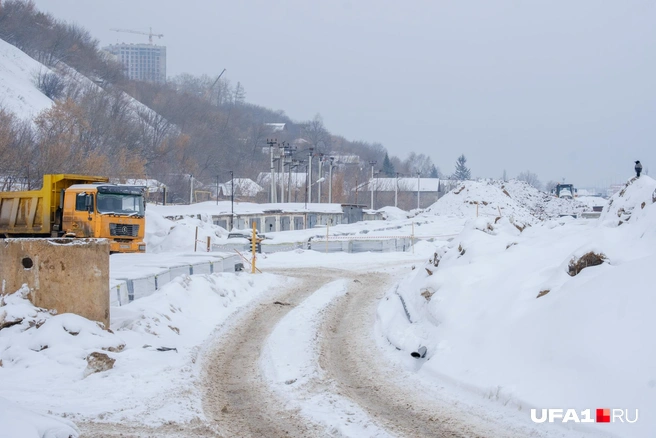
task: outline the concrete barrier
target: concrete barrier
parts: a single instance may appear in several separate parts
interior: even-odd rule
[[[26,283],[30,289],[29,300],[36,306],[53,310],[59,313],[73,313],[94,321],[98,321],[109,327],[110,288],[109,265],[109,242],[104,239],[4,239],[0,245],[0,294],[13,293]]]
[[[237,254],[213,253],[194,253],[190,254],[117,254],[112,256],[110,274],[112,282],[125,285],[126,295],[120,299],[112,299],[112,305],[123,305],[129,302],[152,294],[177,277],[183,275],[207,275],[220,272],[235,272],[235,265],[241,260]],[[118,290],[111,293],[117,294]]]

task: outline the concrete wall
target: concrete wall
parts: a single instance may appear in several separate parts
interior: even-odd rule
[[[0,242],[0,294],[10,294],[19,289],[22,284],[27,284],[31,291],[28,298],[35,306],[56,310],[58,314],[67,313],[74,313],[91,320],[102,322],[108,328],[109,324],[109,242],[104,239],[5,239]]]

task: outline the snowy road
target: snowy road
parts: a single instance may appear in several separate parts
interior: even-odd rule
[[[455,436],[512,436],[506,426],[447,405],[430,399],[400,375],[400,371],[385,365],[373,337],[376,304],[391,285],[395,277],[380,271],[365,273],[328,269],[307,269],[286,273],[299,279],[299,283],[255,306],[223,331],[207,358],[205,413],[222,436],[257,437],[393,436],[414,437]],[[284,398],[274,392],[258,365],[264,344],[288,314],[325,284],[346,278],[347,292],[320,312],[319,333],[309,335],[317,339],[318,362],[322,372],[312,377],[306,386],[297,393],[299,400]],[[351,431],[334,423],[342,421],[346,425],[358,422],[360,427]],[[385,270],[396,270],[393,266],[378,265]],[[298,329],[303,331],[304,327],[299,321]],[[313,403],[318,408],[313,412]],[[345,409],[339,405],[350,405]]]
[[[255,437],[269,436],[274,437],[282,436],[299,437],[322,436],[312,425],[295,412],[284,410],[284,401],[276,398],[263,378],[258,365],[262,345],[277,322],[318,287],[338,274],[329,274],[325,271],[308,270],[293,274],[300,280],[295,286],[279,291],[273,296],[267,297],[266,301],[258,304],[222,331],[206,359],[204,410],[209,420],[213,422],[224,436]]]
[[[83,436],[164,437],[413,437],[563,436],[558,433],[543,433],[520,421],[504,408],[456,394],[449,387],[427,385],[417,376],[422,360],[413,371],[390,359],[391,346],[375,334],[377,305],[400,276],[410,270],[410,264],[387,260],[354,270],[305,268],[276,272],[296,278],[295,282],[277,288],[245,308],[218,329],[203,349],[201,382],[205,420],[186,424],[174,423],[152,428],[136,424],[78,423]]]

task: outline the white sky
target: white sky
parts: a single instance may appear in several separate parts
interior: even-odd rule
[[[410,150],[430,155],[441,170],[452,173],[456,157],[464,152],[475,177],[501,177],[505,168],[510,178],[527,169],[537,174],[543,182],[564,178],[580,187],[623,181],[633,174],[633,162],[639,158],[647,169],[656,167],[655,147],[656,78],[656,4],[648,1],[543,1],[522,2],[517,0],[460,2],[430,1],[399,2],[374,0],[322,2],[301,0],[277,1],[232,1],[110,0],[34,0],[38,7],[89,29],[102,45],[119,42],[146,43],[148,37],[109,31],[111,27],[164,33],[157,42],[167,46],[169,76],[184,73],[217,75],[226,67],[226,78],[245,87],[249,102],[284,111],[296,121],[308,120],[320,112],[329,131],[354,140],[379,141],[394,155],[404,158]]]

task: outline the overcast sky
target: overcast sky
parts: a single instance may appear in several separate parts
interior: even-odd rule
[[[525,170],[536,173],[542,182],[564,179],[580,187],[624,181],[633,175],[634,160],[639,160],[656,177],[656,2],[631,0],[398,1],[386,0],[232,0],[228,1],[194,0],[34,0],[38,7],[59,18],[85,26],[103,45],[120,42],[146,43],[148,36],[111,32],[112,27],[147,31],[149,27],[165,36],[155,42],[167,46],[167,70],[169,77],[182,73],[218,75],[224,67],[233,86],[238,80],[245,87],[247,102],[282,110],[295,121],[309,120],[320,113],[328,130],[349,139],[382,143],[390,153],[404,159],[410,151],[428,154],[443,172],[452,173],[457,156],[465,154],[474,177],[501,177],[505,168],[510,178]]]

